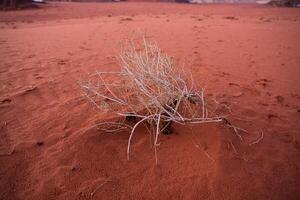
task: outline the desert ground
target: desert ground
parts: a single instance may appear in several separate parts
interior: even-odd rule
[[[53,3],[42,5],[40,9],[0,12],[0,200],[28,199],[206,199],[251,200],[255,199],[290,200],[300,199],[300,123],[300,9],[249,5],[197,5],[170,3],[125,2],[117,3]],[[231,123],[248,131],[242,134],[242,141],[227,127],[221,124],[204,124],[191,127],[175,125],[173,134],[160,136],[160,145],[158,151],[159,165],[155,165],[153,149],[149,148],[149,137],[144,129],[140,128],[133,138],[131,157],[127,160],[126,151],[129,132],[107,133],[91,127],[97,123],[110,117],[109,113],[100,112],[83,96],[77,83],[97,70],[108,71],[120,68],[115,57],[120,51],[120,44],[125,39],[145,32],[147,39],[154,41],[180,65],[191,71],[197,85],[204,87],[207,95],[228,106],[232,110]]]

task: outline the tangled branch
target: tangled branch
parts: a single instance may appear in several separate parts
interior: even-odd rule
[[[98,71],[90,77],[91,78],[80,85],[85,95],[98,109],[115,114],[124,119],[122,122],[105,122],[101,124],[106,131],[118,131],[122,129],[130,129],[131,131],[128,141],[127,154],[129,160],[131,141],[137,127],[142,124],[146,126],[153,138],[153,145],[155,152],[156,162],[157,164],[157,147],[159,144],[159,133],[171,133],[171,124],[176,123],[184,125],[188,123],[212,123],[224,121],[225,116],[219,116],[206,100],[203,88],[198,89],[194,89],[192,79],[188,80],[186,72],[175,65],[172,59],[158,48],[155,42],[148,42],[144,39],[138,49],[132,41],[126,48],[122,50],[119,58],[121,70],[116,72],[108,72]],[[105,125],[109,125],[108,129]]]

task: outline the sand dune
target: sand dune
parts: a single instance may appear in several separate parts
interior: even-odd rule
[[[164,3],[50,3],[37,10],[0,12],[0,195],[0,199],[189,199],[300,199],[299,187],[300,183],[300,86],[299,82],[300,72],[300,13],[295,9],[260,7],[256,5],[196,5]],[[109,114],[99,112],[83,97],[76,82],[84,79],[97,69],[106,70],[119,69],[115,57],[120,49],[120,42],[129,36],[145,32],[148,38],[157,41],[158,45],[178,62],[191,70],[198,85],[204,85],[208,95],[231,107],[233,113],[232,123],[249,131],[242,134],[244,141],[240,141],[230,129],[220,124],[214,124],[191,127],[176,126],[174,135],[162,135],[158,154],[159,166],[155,165],[153,149],[149,148],[149,139],[144,129],[139,129],[133,140],[131,159],[126,160],[126,148],[129,132],[122,132],[112,134],[89,128],[99,121],[111,118]],[[265,135],[258,144],[252,143],[261,136],[261,130]]]

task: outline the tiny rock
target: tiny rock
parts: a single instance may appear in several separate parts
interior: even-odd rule
[[[245,93],[239,92],[236,93],[231,96],[235,97],[239,97],[243,95]]]

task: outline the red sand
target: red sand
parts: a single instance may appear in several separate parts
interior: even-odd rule
[[[300,83],[300,11],[295,9],[259,7],[255,5],[196,5],[161,3],[51,3],[38,10],[0,12],[0,195],[0,199],[182,199],[300,199]],[[112,134],[101,132],[95,129],[84,131],[89,127],[108,116],[103,113],[99,113],[82,97],[76,82],[97,69],[105,70],[118,69],[113,57],[119,52],[121,40],[135,32],[146,32],[150,39],[156,40],[163,50],[191,70],[197,82],[205,85],[207,93],[231,107],[234,115],[233,124],[248,130],[250,134],[243,134],[244,141],[240,143],[231,130],[221,125],[211,124],[192,128],[175,127],[175,133],[167,136],[162,135],[159,150],[159,165],[155,166],[153,150],[149,148],[148,135],[141,128],[134,137],[130,162],[126,160],[126,147],[129,134],[125,132]],[[265,135],[259,144],[247,145],[260,136],[260,129]],[[207,152],[214,161],[208,159]]]

